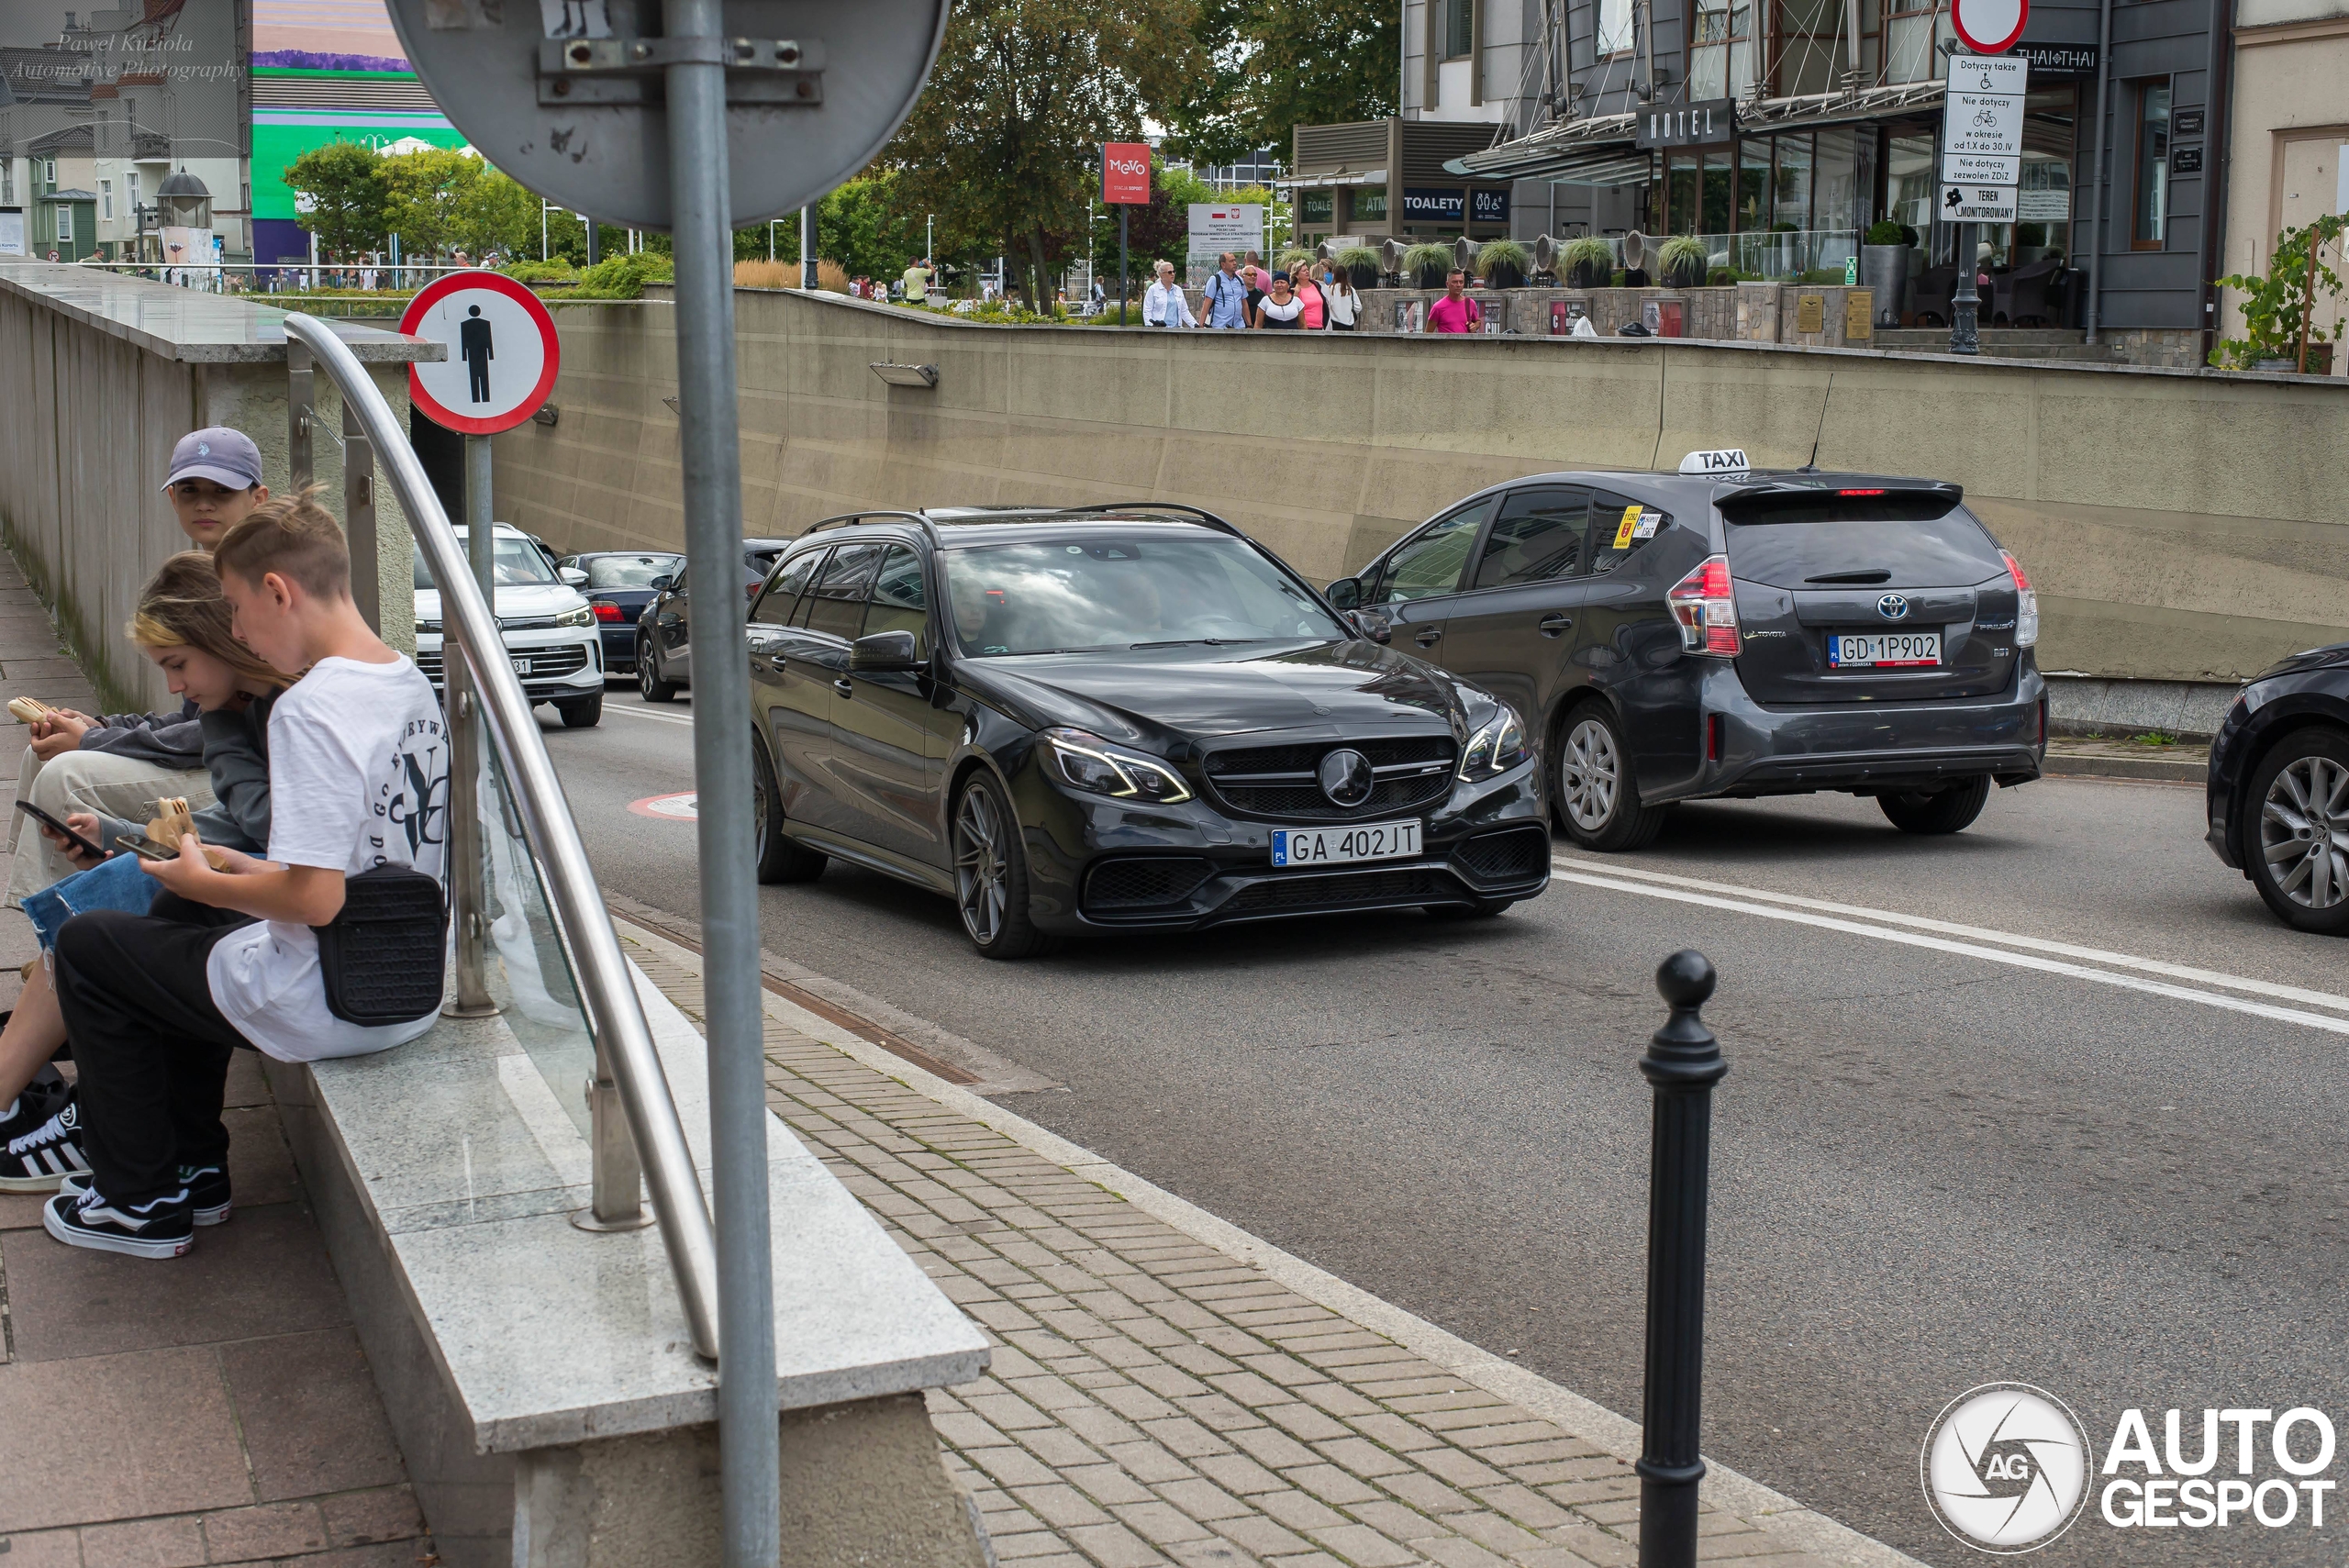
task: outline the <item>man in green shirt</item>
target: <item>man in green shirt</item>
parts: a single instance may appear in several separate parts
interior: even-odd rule
[[[931,273],[928,259],[923,257],[908,266],[903,276],[904,297],[907,303],[926,303]]]

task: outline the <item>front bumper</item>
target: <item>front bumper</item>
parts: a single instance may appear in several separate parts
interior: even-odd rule
[[[599,692],[604,688],[606,669],[599,638],[591,628],[561,628],[507,631],[502,638],[509,659],[530,665],[529,673],[518,672],[526,696],[533,703],[565,700]],[[438,691],[444,684],[444,635],[418,632],[416,662]]]
[[[1703,684],[1704,710],[1721,718],[1719,756],[1703,762],[1688,784],[1659,798],[1749,797],[1823,790],[1877,791],[1934,788],[1987,774],[2005,785],[2041,777],[2044,754],[2044,681],[2027,664],[2010,690],[1991,697],[1916,705],[1857,704],[1827,708],[1766,707],[1750,698],[1731,668],[1713,671]]]
[[[1271,863],[1272,822],[1237,818],[1201,798],[1167,807],[1130,805],[1078,795],[1025,770],[1014,784],[1029,850],[1032,919],[1043,930],[1191,930],[1246,921],[1529,898],[1542,893],[1549,882],[1551,844],[1537,764],[1530,763],[1492,780],[1455,784],[1447,796],[1418,813],[1423,822],[1420,857],[1312,869],[1275,869]]]

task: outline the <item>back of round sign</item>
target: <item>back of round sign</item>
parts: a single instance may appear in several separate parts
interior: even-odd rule
[[[866,0],[845,6],[819,0],[727,0],[724,39],[682,40],[658,36],[659,6],[640,0],[387,0],[390,18],[419,78],[451,122],[489,161],[548,200],[617,225],[664,231],[672,227],[669,151],[660,66],[685,52],[714,49],[729,64],[728,122],[732,226],[755,223],[807,205],[857,172],[885,146],[915,103],[944,37],[947,0]]]

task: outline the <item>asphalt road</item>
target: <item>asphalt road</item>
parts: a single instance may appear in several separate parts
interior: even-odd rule
[[[974,957],[946,902],[837,863],[815,884],[762,890],[766,946],[1065,1084],[1003,1103],[1264,1238],[1620,1412],[1639,1414],[1648,1101],[1634,1062],[1663,1013],[1651,976],[1665,953],[1697,946],[1722,975],[1709,1018],[1732,1064],[1717,1099],[1706,1407],[1707,1452],[1851,1525],[1939,1564],[1980,1561],[1937,1527],[1920,1496],[1918,1448],[1937,1410],[1976,1384],[2015,1379],[2049,1388],[2080,1414],[2100,1462],[2123,1408],[2184,1409],[2190,1456],[2205,1407],[2349,1409],[2342,1148],[2349,1006],[2339,944],[2286,931],[2203,845],[2199,788],[2054,780],[1996,795],[1979,823],[1953,840],[1905,839],[1868,803],[1840,796],[1683,806],[1653,850],[1627,858],[1562,855],[1552,891],[1492,923],[1341,918],[1078,946],[1023,965]],[[630,812],[631,801],[692,788],[688,703],[649,709],[615,688],[600,729],[547,734],[605,885],[690,919],[697,911],[693,826]],[[2236,1522],[2224,1530],[2112,1529],[2091,1505],[2040,1560],[2050,1562],[2338,1562],[2337,1529]],[[2282,1477],[2261,1436],[2252,1481]]]

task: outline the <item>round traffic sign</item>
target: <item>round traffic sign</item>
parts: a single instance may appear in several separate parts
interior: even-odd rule
[[[533,291],[515,280],[491,271],[448,273],[422,288],[401,317],[400,331],[444,344],[448,357],[439,363],[415,362],[410,367],[410,398],[435,424],[467,434],[495,434],[528,421],[544,402],[559,373],[560,345],[551,315]]]
[[[730,227],[740,228],[807,206],[863,167],[885,147],[915,104],[944,37],[949,0],[725,0],[723,39],[661,37],[661,6],[618,0],[386,0],[390,19],[419,79],[445,115],[491,163],[547,200],[612,224],[664,231],[673,228],[670,151],[662,63],[722,49],[728,63],[727,134]]]
[[[1952,0],[1952,24],[1960,39],[1976,53],[1990,55],[2003,54],[2020,39],[2028,18],[2029,0]]]

